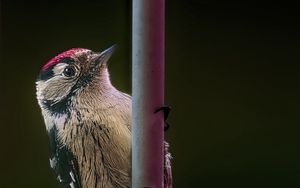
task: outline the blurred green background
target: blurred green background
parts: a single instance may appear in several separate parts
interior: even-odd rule
[[[169,119],[171,127],[166,136],[171,145],[173,160],[174,188],[193,187],[209,188],[216,187],[279,187],[288,188],[300,186],[300,138],[299,101],[300,64],[299,51],[300,47],[299,4],[277,3],[264,4],[252,1],[242,3],[188,0],[184,1],[166,0],[166,103],[173,109]],[[35,80],[41,66],[58,53],[73,47],[83,47],[98,51],[116,43],[119,47],[111,59],[110,70],[113,84],[121,90],[130,93],[131,87],[131,1],[104,0],[74,1],[31,1],[1,0],[0,108],[0,188],[22,187],[27,188],[54,188],[58,186],[49,166],[48,157],[48,140],[41,115],[35,97]]]

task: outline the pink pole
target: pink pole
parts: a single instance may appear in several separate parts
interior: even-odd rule
[[[132,188],[143,188],[147,187],[156,188],[163,188],[163,175],[164,149],[163,144],[164,138],[163,125],[164,127],[163,112],[153,113],[156,109],[164,105],[164,18],[165,4],[164,0],[133,0],[133,15],[132,38],[132,43],[133,47],[132,51],[133,69],[133,83],[132,87],[133,103],[132,109],[133,116],[132,135],[133,133],[132,146]]]

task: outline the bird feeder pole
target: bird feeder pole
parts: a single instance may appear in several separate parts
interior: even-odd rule
[[[132,111],[133,109],[132,130],[133,137],[132,144],[132,188],[163,188],[163,182],[164,146],[163,148],[164,137],[164,133],[163,129],[164,125],[163,112],[154,113],[155,110],[164,105],[164,21],[165,11],[164,0],[133,0],[132,43],[132,55],[133,67],[132,65],[133,83],[132,87],[133,102]]]

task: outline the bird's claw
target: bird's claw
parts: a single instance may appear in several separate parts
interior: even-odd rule
[[[160,111],[163,111],[164,113],[164,123],[165,121],[164,131],[168,130],[170,126],[170,124],[166,122],[167,119],[171,110],[172,109],[168,106],[163,106],[159,108],[154,111],[154,113],[156,113]]]

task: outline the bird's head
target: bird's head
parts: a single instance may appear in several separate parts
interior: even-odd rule
[[[90,50],[81,48],[74,48],[64,52],[56,56],[43,66],[38,77],[36,84],[37,93],[37,97],[40,107],[55,111],[63,110],[63,106],[69,105],[71,98],[86,90],[97,92],[102,92],[112,87],[109,78],[107,67],[107,63],[115,47],[113,46],[99,53],[94,52]]]

